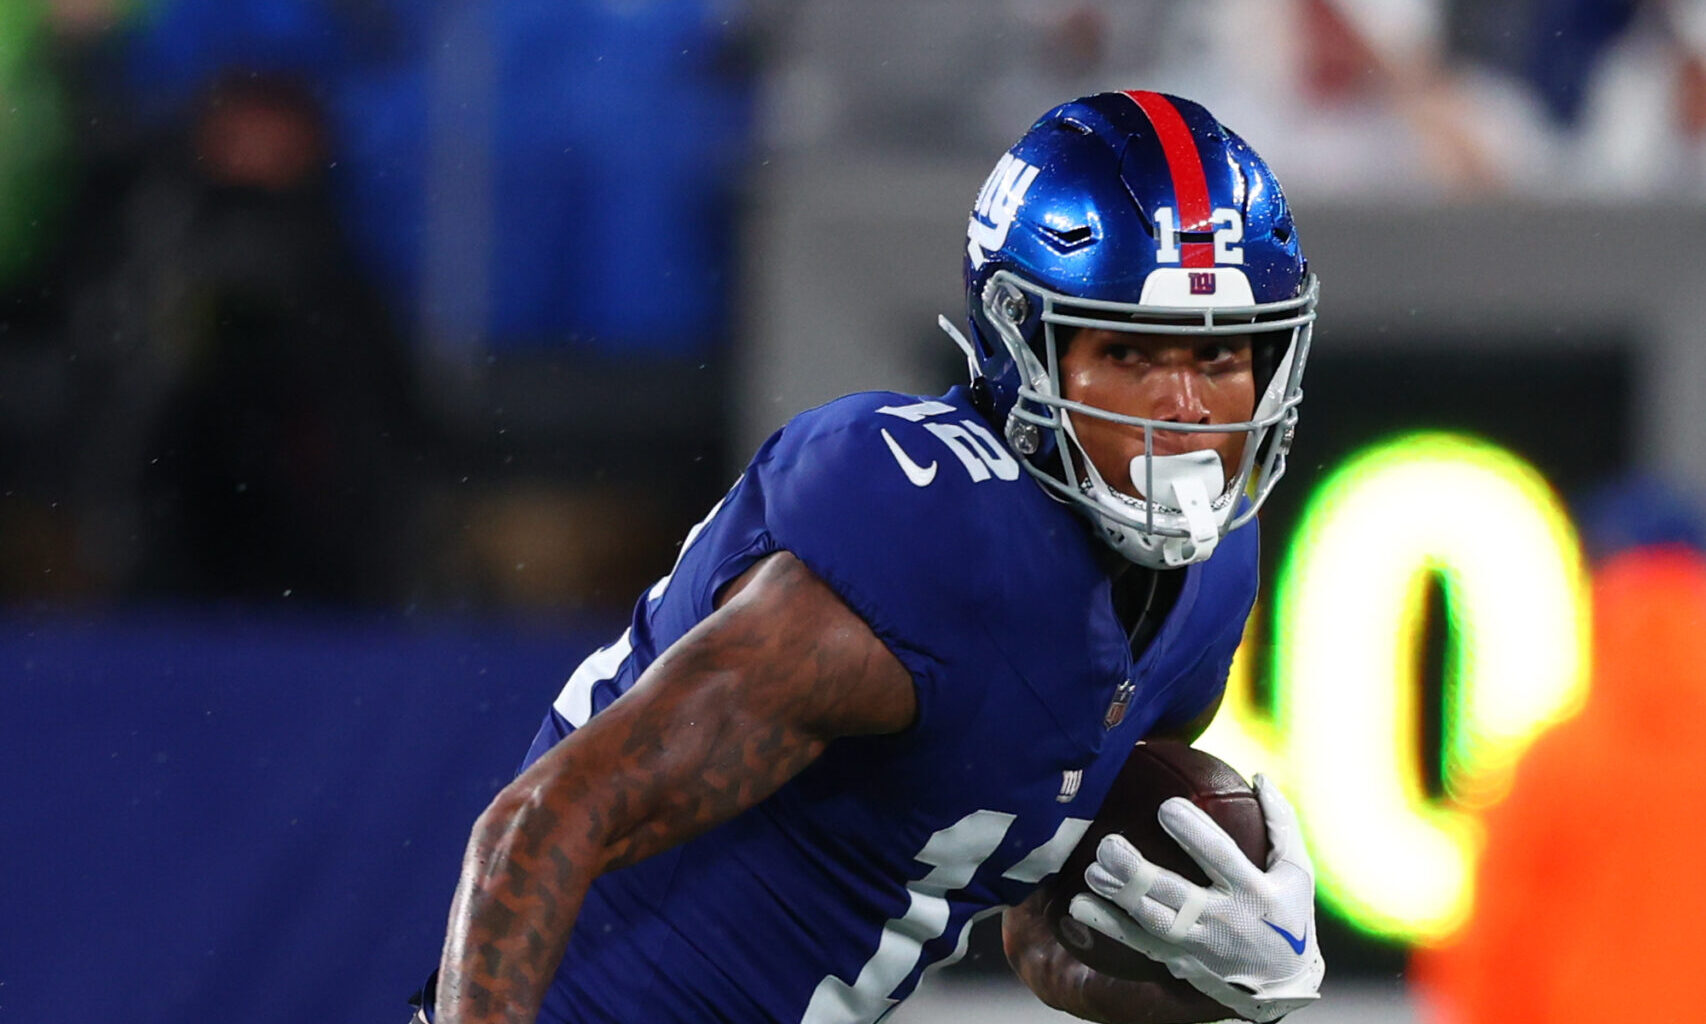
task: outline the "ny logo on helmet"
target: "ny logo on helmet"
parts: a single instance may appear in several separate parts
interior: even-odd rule
[[[1216,293],[1216,279],[1214,273],[1193,271],[1188,273],[1189,277],[1189,291],[1191,295],[1211,295]]]
[[[1007,152],[1000,160],[982,186],[968,222],[968,252],[973,268],[980,268],[988,257],[988,253],[999,249],[1004,245],[1014,219],[1040,170]]]

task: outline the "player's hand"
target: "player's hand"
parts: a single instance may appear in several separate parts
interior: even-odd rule
[[[1203,869],[1212,882],[1207,888],[1149,862],[1122,835],[1108,835],[1097,847],[1097,860],[1085,870],[1086,881],[1094,893],[1075,896],[1070,906],[1071,917],[1167,965],[1169,971],[1248,1020],[1268,1022],[1315,1000],[1325,971],[1314,924],[1314,872],[1289,803],[1259,774],[1253,783],[1267,824],[1272,849],[1265,870],[1253,865],[1224,830],[1186,798],[1173,798],[1161,804],[1159,823]]]

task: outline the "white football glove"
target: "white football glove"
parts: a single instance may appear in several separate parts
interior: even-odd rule
[[[1317,999],[1325,968],[1315,929],[1313,869],[1291,806],[1260,774],[1253,784],[1266,821],[1272,850],[1265,871],[1252,864],[1226,832],[1190,800],[1178,796],[1162,803],[1158,816],[1162,826],[1204,870],[1212,882],[1207,889],[1148,861],[1122,835],[1110,834],[1097,847],[1097,861],[1086,869],[1085,878],[1094,895],[1080,894],[1070,904],[1071,917],[1165,964],[1170,972],[1248,1020],[1267,1023]]]

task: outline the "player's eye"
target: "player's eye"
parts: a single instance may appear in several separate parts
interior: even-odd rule
[[[1105,357],[1118,364],[1125,365],[1135,364],[1143,359],[1143,352],[1136,346],[1128,343],[1115,341],[1109,343],[1104,351]]]
[[[1249,359],[1250,352],[1249,343],[1217,340],[1197,345],[1195,354],[1199,363],[1214,369],[1237,367]]]

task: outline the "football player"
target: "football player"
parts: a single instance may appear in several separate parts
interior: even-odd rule
[[[1096,974],[1058,945],[1032,894],[1067,858],[1136,741],[1160,733],[1194,738],[1214,714],[1257,587],[1255,513],[1285,467],[1317,296],[1277,179],[1247,143],[1194,103],[1149,91],[1091,95],[1049,111],[1002,157],[974,201],[964,252],[968,330],[942,322],[967,354],[972,380],[940,396],[858,393],[797,416],[763,445],[729,493],[685,541],[674,570],[639,599],[629,629],[575,669],[545,720],[518,776],[476,821],[453,902],[432,1021],[873,1023],[914,990],[925,970],[956,958],[975,919],[1004,908],[1008,957],[1044,1001],[1090,1019],[1113,1021],[1271,1020],[1315,998],[1323,970],[1313,923],[1313,877],[1283,798],[1257,786],[1277,854],[1259,869],[1186,800],[1163,805],[1163,822],[1216,881],[1206,889],[1150,864],[1119,836],[1103,842],[1073,917],[1146,952],[1195,987],[1142,984]]]

